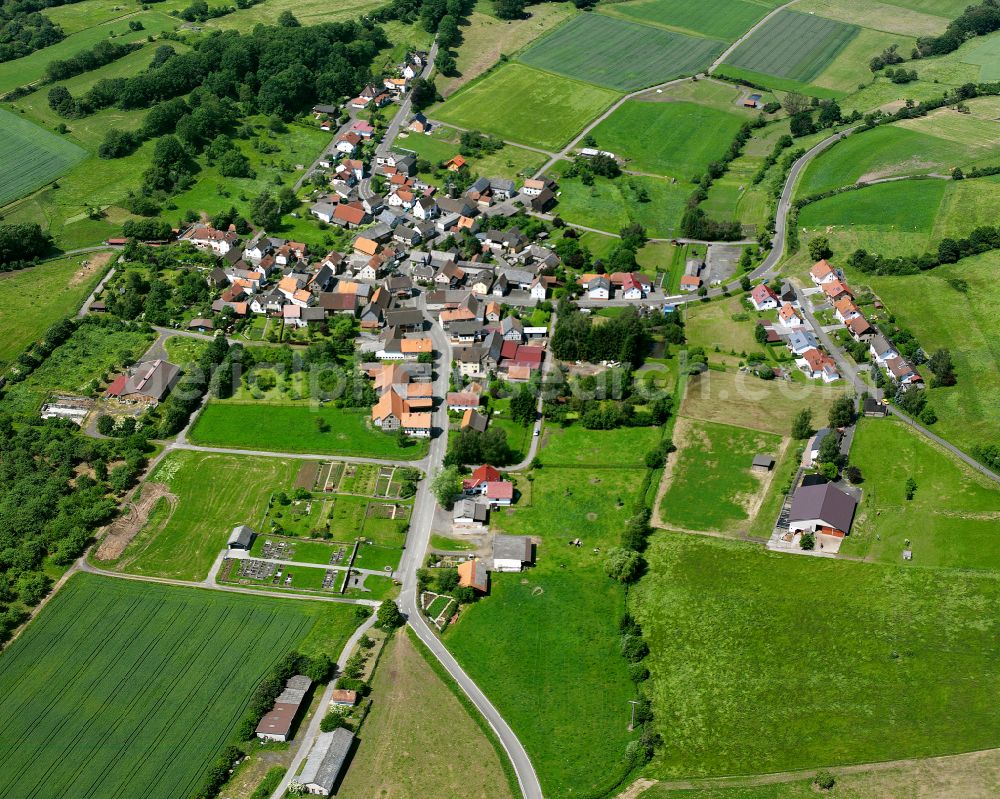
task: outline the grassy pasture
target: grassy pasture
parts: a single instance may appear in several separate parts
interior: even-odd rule
[[[851,280],[872,286],[901,325],[911,330],[929,353],[946,346],[951,350],[958,380],[956,387],[930,387],[928,397],[939,418],[934,431],[967,451],[978,444],[1000,443],[997,431],[1000,427],[1000,345],[997,338],[996,311],[1000,298],[996,277],[1000,264],[1000,254],[991,252],[917,275],[892,277],[849,275]]]
[[[870,59],[892,45],[896,45],[900,52],[910,53],[915,43],[915,38],[860,27],[855,35],[842,47],[833,60],[817,75],[810,81],[813,85],[830,90],[848,93],[852,93],[872,79],[869,63]]]
[[[979,81],[994,81],[1000,78],[1000,38],[994,36],[972,46],[967,54],[963,58],[963,62],[980,67]]]
[[[0,792],[13,797],[71,795],[87,799],[134,796],[162,799],[191,795],[204,778],[204,771],[233,733],[259,680],[283,654],[308,642],[336,653],[354,627],[353,611],[343,607],[264,599],[109,579],[80,573],[74,576],[23,634],[0,658],[0,737],[7,767],[0,771]]]
[[[373,705],[360,732],[358,749],[337,794],[338,799],[369,799],[376,796],[390,796],[405,799],[454,796],[511,798],[512,794],[505,778],[500,757],[465,706],[440,679],[408,635],[401,631],[386,644],[373,679]]]
[[[979,145],[949,141],[913,127],[902,127],[894,124],[883,126],[848,137],[813,160],[806,169],[798,185],[798,197],[864,181],[887,177],[947,172],[955,166],[964,166],[977,159],[976,151],[982,149]]]
[[[724,48],[724,43],[718,40],[691,36],[602,14],[584,14],[576,17],[533,44],[519,56],[520,61],[531,66],[619,91],[631,91],[704,70]]]
[[[600,147],[627,159],[626,169],[656,173],[687,181],[693,176],[702,174],[709,163],[722,157],[744,120],[739,115],[690,102],[645,102],[633,100],[625,103],[591,132]]]
[[[148,36],[175,29],[180,20],[156,9],[136,13],[107,23],[95,25],[68,36],[59,42],[20,58],[0,64],[0,95],[18,87],[33,83],[41,78],[49,61],[68,58],[83,50],[87,50],[113,34],[116,42],[121,43],[145,40]],[[144,29],[140,31],[130,31],[129,22],[135,20],[142,22]]]
[[[727,58],[726,65],[807,83],[813,80],[828,66],[859,31],[857,26],[785,9],[769,20]]]
[[[468,85],[429,112],[432,117],[461,127],[491,132],[505,139],[542,148],[555,149],[560,147],[617,98],[617,92],[538,71],[522,64],[510,63],[489,74],[481,80]]]
[[[911,36],[934,36],[943,32],[952,17],[937,12],[927,13],[902,7],[899,3],[892,4],[873,0],[801,0],[794,5],[796,10],[807,13],[811,12],[823,17],[861,26],[872,30]]]
[[[505,145],[501,150],[478,157],[470,157],[466,159],[472,171],[479,175],[504,177],[512,179],[532,175],[543,162],[545,158],[543,154],[515,146]],[[410,133],[395,140],[395,149],[416,153],[420,157],[428,160],[435,167],[441,162],[446,161],[459,153],[459,133],[452,128],[440,126],[429,135]],[[434,185],[441,180],[435,177],[433,172],[420,175]]]
[[[424,456],[427,443],[416,443],[406,448],[399,448],[394,437],[368,426],[369,414],[365,411],[340,410],[332,407],[313,407],[309,404],[281,405],[259,402],[242,403],[210,401],[191,430],[190,438],[193,442],[217,446],[290,452],[354,455],[413,461]],[[316,419],[323,419],[329,427],[325,432],[319,432]]]
[[[679,418],[675,424],[673,438],[680,451],[673,458],[668,487],[660,504],[660,517],[667,525],[695,531],[732,531],[746,526],[755,512],[763,481],[750,470],[750,463],[756,454],[769,454],[777,459],[782,444],[780,436],[756,430]]]
[[[334,5],[320,0],[268,0],[246,9],[239,9],[231,14],[208,21],[205,27],[249,31],[257,24],[275,24],[282,11],[290,10],[303,25],[313,25],[329,22],[340,22],[356,19],[363,16],[382,5],[378,0],[343,0]]]
[[[943,180],[929,179],[925,180],[908,180],[877,184],[856,191],[843,193],[805,206],[800,212],[799,223],[802,227],[841,226],[862,226],[909,232],[929,231],[933,227],[938,210],[951,183]]]
[[[749,0],[709,0],[695,4],[681,0],[639,0],[605,6],[601,10],[605,13],[623,17],[638,22],[660,26],[680,32],[732,41],[742,35],[770,10],[769,6]]]
[[[1000,491],[994,484],[902,423],[888,420],[863,419],[859,424],[851,453],[851,461],[863,471],[865,494],[858,519],[842,552],[866,554],[868,558],[889,562],[900,562],[906,539],[910,541],[915,565],[967,569],[1000,569],[1000,544],[995,533],[1000,518]],[[904,493],[906,475],[916,479],[918,489],[912,500],[905,500]]]
[[[615,179],[596,177],[593,186],[585,186],[579,178],[560,180],[556,212],[566,221],[614,233],[633,220],[643,224],[651,237],[669,237],[678,233],[685,202],[690,193],[690,186],[681,183],[673,184],[664,178],[624,175]],[[638,189],[645,189],[650,199],[646,202],[640,202]]]
[[[1000,722],[981,686],[996,679],[1000,671],[997,620],[985,610],[1000,599],[1000,585],[994,576],[797,557],[767,552],[759,546],[664,532],[656,537],[647,555],[650,571],[629,595],[630,608],[642,625],[650,648],[651,694],[665,743],[647,771],[657,778],[763,773],[931,755],[993,747],[1000,736]],[[795,746],[774,746],[774,740],[795,740]]]
[[[206,577],[215,558],[224,547],[234,526],[246,524],[258,531],[271,493],[290,490],[301,463],[293,460],[179,451],[168,454],[150,478],[150,482],[163,482],[175,498],[161,515],[156,514],[131,542],[115,566],[117,570],[137,574],[188,580],[200,580]]]
[[[789,434],[792,420],[797,412],[805,407],[812,408],[814,421],[821,422],[826,419],[829,407],[835,399],[844,393],[845,388],[792,381],[763,381],[758,378],[734,372],[719,372],[711,370],[700,375],[689,378],[680,413],[689,418],[734,425],[785,435]]]
[[[82,271],[81,266],[82,256],[72,256],[48,262],[39,266],[0,275],[0,367],[14,358],[30,343],[39,338],[49,326],[60,318],[75,313],[98,281],[103,270]],[[24,313],[30,307],[31,313]]]
[[[627,700],[636,696],[619,651],[617,623],[624,606],[624,593],[603,574],[602,555],[592,551],[614,546],[631,511],[645,469],[628,467],[641,458],[646,446],[637,444],[634,429],[597,433],[570,428],[554,436],[539,454],[545,468],[534,471],[534,480],[519,482],[524,495],[515,509],[492,515],[493,526],[508,533],[532,535],[536,540],[536,567],[521,574],[493,574],[491,596],[467,608],[458,622],[445,632],[445,643],[516,731],[531,757],[547,796],[576,797],[604,793],[622,777],[624,750],[629,740]],[[610,468],[574,465],[584,457],[575,443],[590,434],[586,463],[615,464]],[[584,540],[583,548],[566,546],[576,536]],[[622,451],[630,454],[626,461],[617,458]],[[644,432],[644,439],[659,432],[652,430]]]
[[[86,157],[87,153],[82,148],[15,115],[0,109],[0,170],[4,175],[3,183],[0,187],[0,207],[59,177],[71,167]]]

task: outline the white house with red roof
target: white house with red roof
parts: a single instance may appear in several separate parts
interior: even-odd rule
[[[762,283],[753,288],[750,294],[750,300],[756,310],[760,311],[777,309],[779,306],[779,300],[778,296],[766,283]]]
[[[810,278],[815,285],[820,286],[838,279],[839,275],[829,262],[825,259],[817,262],[810,270]]]

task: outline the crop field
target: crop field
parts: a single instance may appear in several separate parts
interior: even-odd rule
[[[771,10],[771,6],[749,0],[708,0],[694,4],[683,0],[639,0],[601,7],[602,12],[624,17],[637,22],[660,26],[682,32],[730,41],[737,39],[753,26],[757,21]]]
[[[613,102],[619,94],[610,90],[542,72],[517,63],[511,63],[468,85],[429,112],[432,117],[461,127],[493,133],[504,139],[541,148],[557,149],[565,144],[592,119]]]
[[[290,490],[300,465],[300,461],[186,451],[170,453],[160,464],[147,483],[165,484],[168,492],[162,514],[155,514],[133,540],[115,566],[116,570],[145,575],[190,580],[204,580],[217,554],[225,548],[228,537],[234,527],[243,523],[259,531],[270,494]]]
[[[903,548],[910,548],[914,554],[913,565],[967,569],[1000,569],[1000,542],[995,534],[1000,519],[1000,488],[902,423],[889,420],[860,420],[851,452],[851,462],[862,470],[864,497],[858,518],[842,552],[865,554],[870,558],[888,562],[900,562]],[[919,486],[912,500],[904,499],[905,479],[911,475]]]
[[[390,796],[402,799],[463,796],[508,799],[512,796],[497,752],[464,705],[437,675],[409,634],[401,631],[386,644],[373,679],[373,705],[360,732],[358,749],[337,793],[338,799],[368,799],[379,796]]]
[[[875,0],[801,0],[794,5],[796,10],[805,13],[814,13],[820,16],[861,26],[868,29],[910,36],[932,36],[943,33],[952,16],[936,10],[930,13],[905,8],[899,3],[888,3]]]
[[[616,545],[623,525],[631,515],[645,469],[624,467],[625,463],[639,462],[654,431],[646,430],[640,442],[635,429],[602,432],[589,441],[588,463],[616,464],[613,468],[574,465],[582,456],[575,442],[594,432],[570,428],[557,434],[539,453],[545,468],[534,471],[534,481],[518,486],[527,493],[513,510],[493,514],[492,525],[508,533],[532,535],[537,542],[537,566],[521,574],[493,574],[491,596],[466,608],[459,621],[445,632],[445,643],[512,726],[527,749],[547,797],[603,794],[624,775],[623,754],[629,739],[627,701],[635,696],[619,648],[617,623],[624,606],[624,592],[603,574],[602,555],[593,551]],[[566,546],[576,536],[584,540],[581,548]],[[622,451],[630,454],[624,464],[616,459]]]
[[[153,335],[135,331],[115,331],[93,324],[87,324],[79,327],[68,340],[54,350],[47,359],[23,381],[9,386],[0,405],[0,409],[16,414],[35,414],[50,392],[61,391],[76,394],[86,394],[93,381],[100,379],[104,373],[130,365],[146,350],[153,339]]]
[[[678,418],[674,428],[673,439],[678,451],[669,467],[668,486],[659,509],[661,519],[666,525],[694,531],[731,531],[745,527],[755,514],[760,498],[763,480],[751,471],[750,464],[756,454],[768,454],[777,459],[782,445],[781,438],[777,435],[744,428]]]
[[[533,44],[518,57],[520,61],[534,67],[620,91],[631,91],[704,70],[724,50],[725,44],[718,40],[687,35],[602,14],[584,14],[574,18]]]
[[[929,353],[946,346],[951,350],[958,383],[952,387],[933,387],[928,390],[929,401],[939,418],[934,431],[967,451],[980,444],[1000,444],[1000,361],[997,354],[996,311],[1000,298],[996,277],[1000,264],[1000,253],[991,252],[916,275],[888,277],[848,275],[852,281],[871,286],[895,316],[898,324],[910,329]]]
[[[323,627],[323,644],[339,648],[352,629],[354,613],[346,609],[163,586],[79,574],[74,576],[7,652],[0,656],[0,743],[5,753],[5,768],[0,771],[0,795],[21,797],[72,796],[88,799],[134,796],[165,799],[191,795],[204,779],[205,770],[230,737],[260,679],[278,659]]]
[[[212,401],[207,404],[190,432],[190,440],[202,444],[235,448],[307,453],[352,455],[401,460],[415,460],[424,456],[427,442],[416,442],[405,448],[399,447],[394,436],[368,426],[369,412],[336,409],[332,407],[315,407],[310,404],[280,405],[263,402],[240,403],[221,401]],[[326,423],[327,429],[321,432],[317,425],[319,418]]]
[[[599,147],[627,159],[626,169],[654,173],[677,178],[680,182],[687,182],[691,177],[703,174],[707,165],[723,156],[744,120],[737,114],[689,102],[645,102],[634,100],[625,103],[591,132]],[[637,136],[636,131],[643,131],[643,135]]]
[[[647,770],[655,778],[764,773],[932,755],[994,747],[1000,739],[1000,718],[981,686],[1000,677],[1000,622],[984,610],[1000,600],[1000,583],[992,575],[847,562],[770,553],[758,546],[698,536],[664,533],[656,536],[647,555],[650,571],[629,594],[630,609],[642,624],[649,646],[650,690],[664,744]],[[795,746],[774,746],[775,740],[794,740]]]
[[[785,10],[770,19],[728,57],[725,63],[734,67],[807,83],[811,81],[833,62],[837,55],[860,30],[857,26],[789,10]]]
[[[73,165],[87,156],[86,151],[72,143],[0,108],[0,170],[5,175],[0,190],[0,207],[59,177]]]
[[[14,358],[30,343],[38,339],[52,323],[77,311],[101,276],[106,255],[90,255],[95,267],[84,269],[81,265],[86,258],[82,256],[72,256],[48,262],[37,267],[0,274],[0,367]],[[27,306],[32,309],[30,314],[22,313]]]
[[[614,233],[631,221],[641,222],[651,237],[668,237],[677,234],[687,198],[690,194],[690,186],[681,183],[673,184],[664,178],[624,175],[614,179],[596,177],[593,186],[585,186],[579,178],[560,180],[558,203],[555,212],[566,221]],[[646,192],[647,200],[642,200],[642,190]]]

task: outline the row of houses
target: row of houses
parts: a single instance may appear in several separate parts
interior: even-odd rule
[[[638,272],[617,272],[609,274],[583,274],[577,279],[588,300],[609,300],[616,296],[620,299],[631,300],[640,300],[646,298],[653,290],[652,281],[645,274]]]
[[[855,295],[838,271],[825,259],[816,263],[810,270],[810,278],[815,285],[821,288],[833,306],[835,316],[855,341],[867,344],[872,361],[879,367],[885,369],[896,383],[904,389],[922,385],[923,380],[916,368],[902,356],[887,337],[883,335],[877,327],[868,320],[855,303]]]

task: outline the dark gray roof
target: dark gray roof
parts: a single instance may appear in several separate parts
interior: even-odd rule
[[[123,397],[134,394],[151,397],[158,401],[162,400],[176,382],[179,376],[179,367],[166,361],[160,360],[139,363],[128,380],[122,392]]]
[[[385,311],[385,323],[389,326],[400,326],[423,325],[424,321],[423,313],[418,309],[404,309],[394,309]]]
[[[471,499],[464,499],[455,503],[454,509],[453,518],[467,518],[471,519],[475,522],[485,523],[488,516],[488,509],[486,505],[478,503]]]
[[[769,468],[773,466],[776,460],[772,456],[763,454],[759,454],[754,456],[752,463],[753,466],[763,466]]]
[[[236,544],[246,547],[250,546],[255,533],[253,529],[245,525],[241,525],[234,528],[228,540],[229,545]]]
[[[857,504],[854,498],[831,483],[820,485],[803,486],[797,489],[794,495],[789,520],[791,522],[817,519],[845,533],[849,532]]]
[[[350,750],[354,738],[353,733],[342,727],[327,733],[320,733],[307,759],[304,767],[297,779],[303,785],[316,785],[325,790],[327,794],[331,792]]]
[[[506,559],[519,560],[523,562],[532,562],[532,547],[531,538],[524,536],[496,535],[494,541],[494,559]]]

